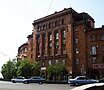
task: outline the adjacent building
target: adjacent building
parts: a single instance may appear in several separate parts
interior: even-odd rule
[[[47,75],[46,73],[47,66],[60,62],[64,63],[67,67],[67,75],[77,76],[78,75],[86,75],[92,78],[99,78],[104,76],[104,32],[104,26],[103,26],[100,28],[95,28],[94,25],[95,21],[94,20],[89,14],[85,13],[79,13],[74,10],[71,8],[64,9],[64,10],[57,12],[54,13],[45,17],[35,20],[34,19],[33,26],[33,31],[31,35],[28,35],[28,41],[27,45],[28,47],[27,52],[27,56],[32,62],[36,60],[37,61],[41,62],[41,70],[42,74]],[[23,45],[19,47],[18,51],[18,55],[21,55],[21,49]]]

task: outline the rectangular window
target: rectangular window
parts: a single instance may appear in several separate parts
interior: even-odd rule
[[[66,50],[64,49],[63,48],[62,54],[66,54]]]
[[[101,50],[104,51],[104,46],[101,46]]]
[[[50,34],[49,39],[51,42],[52,38],[52,34]]]
[[[52,42],[49,43],[49,48],[52,48]]]
[[[66,39],[66,31],[64,30],[62,34],[64,39],[65,37]]]
[[[45,62],[43,60],[42,65],[43,66],[45,66]]]
[[[79,62],[79,59],[76,59],[76,63],[78,66]]]
[[[75,43],[78,44],[78,39],[75,39]]]
[[[55,56],[58,56],[58,50],[55,50]]]
[[[96,46],[92,46],[91,49],[91,53],[92,55],[96,55],[97,54],[96,50]]]
[[[51,59],[50,61],[49,59],[49,65],[53,64],[52,63]]]
[[[96,62],[96,57],[92,57],[92,63],[95,64]]]
[[[52,49],[50,49],[49,52],[49,56],[52,56]]]
[[[58,63],[58,59],[56,59],[55,61],[56,65]]]
[[[79,49],[77,47],[76,49],[76,54],[80,53],[79,52]]]
[[[56,39],[58,39],[58,33],[56,33]]]
[[[101,40],[104,40],[104,34],[101,34]]]
[[[76,33],[78,30],[78,28],[75,28]]]
[[[65,59],[64,60],[63,58],[62,63],[65,64]]]
[[[24,51],[27,52],[27,48],[26,47]]]
[[[94,34],[92,35],[91,36],[91,40],[94,41],[95,41],[96,37]]]
[[[63,43],[64,44],[66,44],[66,40],[64,38]]]

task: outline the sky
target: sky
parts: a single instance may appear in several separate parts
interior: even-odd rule
[[[88,14],[94,18],[95,22],[95,27],[102,27],[100,26],[104,25],[104,0],[0,0],[0,69],[4,63],[6,63],[10,58],[11,60],[15,58],[18,52],[18,47],[24,43],[28,42],[27,41],[27,36],[31,34],[32,32],[33,27],[32,24],[34,20],[41,18],[54,13],[56,11],[60,11],[64,9],[64,8],[68,8],[72,7],[73,9],[79,13],[84,12],[88,13]]]

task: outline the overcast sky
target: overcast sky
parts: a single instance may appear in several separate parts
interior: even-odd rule
[[[95,27],[102,27],[100,26],[104,25],[104,0],[0,0],[0,63],[0,67],[6,62],[10,59],[14,59],[17,54],[17,51],[19,46],[27,41],[27,36],[32,33],[33,26],[32,25],[33,21],[35,20],[43,17],[53,13],[56,11],[60,11],[64,9],[65,8],[69,8],[71,7],[76,11],[80,13],[82,12],[86,12],[87,13],[94,18],[95,22]]]

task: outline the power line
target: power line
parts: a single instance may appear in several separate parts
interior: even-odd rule
[[[51,7],[54,0],[52,0],[47,12],[47,15]]]

